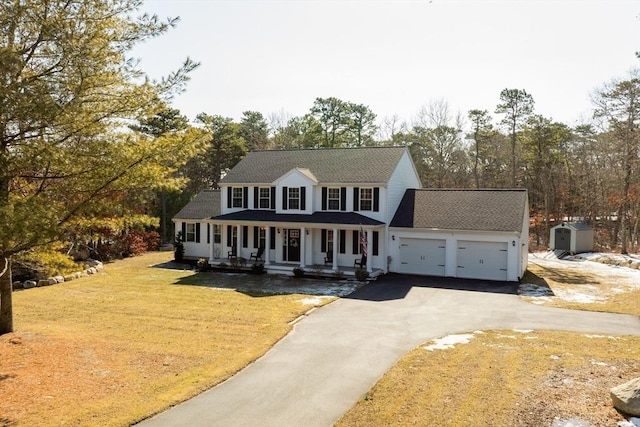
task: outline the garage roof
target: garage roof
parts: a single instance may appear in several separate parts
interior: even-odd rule
[[[525,189],[505,190],[487,189],[471,190],[449,189],[409,189],[405,193],[390,225],[392,227],[398,227],[458,230],[522,232],[523,224],[528,217],[527,206],[527,193]]]
[[[175,219],[205,219],[220,215],[221,211],[220,190],[203,190],[198,194],[172,218]]]

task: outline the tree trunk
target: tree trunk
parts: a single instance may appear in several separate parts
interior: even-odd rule
[[[0,275],[0,335],[13,332],[12,292],[11,258],[2,258],[0,261],[0,273],[4,273]]]

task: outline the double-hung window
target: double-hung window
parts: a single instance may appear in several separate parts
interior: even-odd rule
[[[270,209],[271,205],[271,188],[266,187],[268,188],[259,188],[259,204],[258,202],[259,209]]]
[[[373,192],[371,188],[360,188],[360,199],[359,203],[360,203],[359,209],[363,211],[371,211],[373,206]]]
[[[233,187],[232,192],[232,207],[235,208],[242,208],[243,206],[243,187]]]
[[[186,232],[185,241],[188,242],[195,242],[196,240],[196,224],[192,223],[187,223],[186,226]]]
[[[218,224],[214,224],[213,227],[214,243],[221,243],[221,226]]]
[[[297,210],[300,209],[300,188],[298,187],[289,187],[288,190],[288,208],[293,210]]]
[[[327,209],[330,210],[340,210],[340,188],[328,188],[327,191]]]

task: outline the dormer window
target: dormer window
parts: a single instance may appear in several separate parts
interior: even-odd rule
[[[243,206],[243,188],[241,187],[234,187],[232,190],[232,207],[235,208],[242,208]]]
[[[289,209],[298,210],[300,209],[300,188],[298,187],[289,187],[288,190],[288,207]]]

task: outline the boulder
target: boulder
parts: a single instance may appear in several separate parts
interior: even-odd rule
[[[47,279],[40,279],[39,281],[38,279],[37,286],[39,287],[48,286],[49,284],[49,280]]]
[[[23,289],[23,285],[22,282],[18,281],[14,281],[12,284],[12,289],[15,290],[19,289]]]
[[[54,277],[50,277],[46,280],[48,281],[48,285],[53,285],[58,283],[57,279]]]
[[[59,275],[57,276],[55,276],[52,278],[56,280],[56,283],[63,283],[65,280],[63,276]]]
[[[23,283],[23,287],[24,289],[28,289],[33,288],[37,286],[37,284],[35,281],[31,280],[28,280]]]
[[[74,279],[74,277],[71,273],[70,275],[65,275],[64,277],[64,281],[66,282],[70,281]]]
[[[634,416],[640,416],[640,377],[638,377],[611,389],[610,392],[614,407],[623,413]]]

